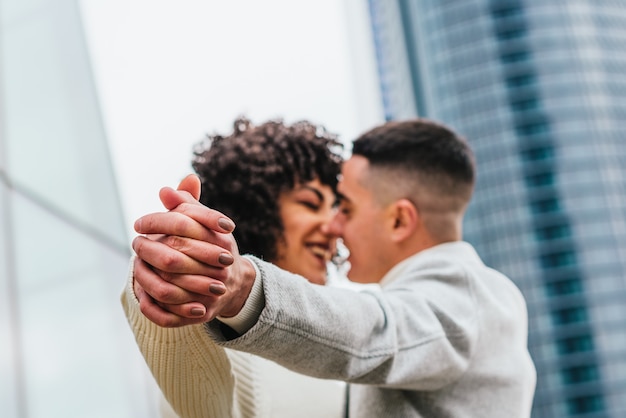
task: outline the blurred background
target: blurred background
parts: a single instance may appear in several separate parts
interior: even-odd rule
[[[306,118],[339,134],[346,143],[365,130],[386,120],[423,116],[442,121],[467,137],[476,153],[479,172],[477,190],[465,221],[466,239],[475,245],[487,264],[508,274],[526,295],[529,313],[529,346],[539,375],[532,417],[626,417],[626,209],[626,2],[612,0],[311,0],[241,0],[226,2],[202,0],[0,0],[0,415],[11,418],[88,417],[157,417],[155,389],[123,316],[119,296],[126,279],[133,220],[145,213],[162,210],[157,196],[160,186],[174,186],[190,169],[191,148],[207,133],[228,131],[234,118],[243,113],[256,122],[279,116],[290,122]]]

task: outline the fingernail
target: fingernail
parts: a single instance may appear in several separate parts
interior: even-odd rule
[[[193,316],[204,316],[206,312],[204,308],[196,307],[194,308],[192,308],[191,311],[190,311]]]
[[[218,219],[218,225],[223,229],[229,232],[231,232],[235,227],[234,223],[230,220],[226,218],[222,218]]]
[[[209,291],[214,294],[217,295],[223,295],[226,291],[226,287],[221,283],[213,283],[209,285]]]
[[[232,255],[228,253],[221,253],[218,258],[219,263],[226,266],[231,265],[234,261],[234,259]]]

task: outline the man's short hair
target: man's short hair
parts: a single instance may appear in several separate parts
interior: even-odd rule
[[[372,170],[393,173],[395,181],[402,183],[414,183],[428,188],[430,192],[443,196],[455,196],[462,199],[466,203],[470,200],[475,180],[475,167],[474,156],[466,140],[444,125],[430,120],[418,118],[404,121],[392,121],[367,131],[353,142],[352,154],[366,157]]]

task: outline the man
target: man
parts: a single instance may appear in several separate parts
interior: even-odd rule
[[[423,119],[390,122],[366,132],[353,143],[353,155],[344,165],[338,189],[342,196],[338,212],[329,228],[342,239],[350,251],[350,280],[363,283],[380,283],[381,290],[354,291],[314,286],[254,257],[239,255],[227,221],[214,211],[197,206],[185,193],[165,189],[161,197],[170,212],[145,216],[136,225],[137,232],[166,234],[159,242],[139,237],[132,244],[138,256],[135,266],[135,279],[143,314],[160,326],[176,326],[207,321],[207,333],[223,346],[260,355],[301,373],[349,382],[348,414],[352,417],[529,417],[536,380],[535,370],[527,350],[527,314],[523,296],[509,279],[484,265],[470,244],[462,241],[462,220],[473,190],[475,176],[473,156],[465,141],[445,126]]]

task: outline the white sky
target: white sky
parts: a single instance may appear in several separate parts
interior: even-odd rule
[[[255,122],[282,116],[289,122],[304,118],[324,125],[348,142],[361,132],[382,121],[383,113],[378,89],[366,0],[176,0],[82,0],[81,5],[99,95],[130,236],[134,220],[143,214],[162,210],[158,198],[159,187],[174,186],[185,175],[191,172],[190,163],[193,145],[208,132],[227,131],[236,115],[245,114]]]

